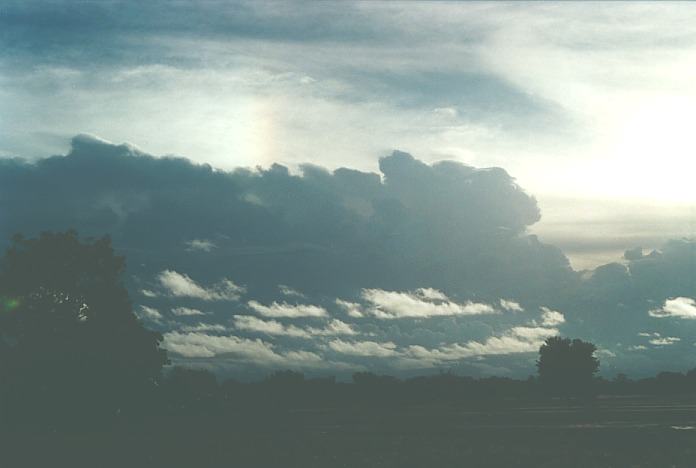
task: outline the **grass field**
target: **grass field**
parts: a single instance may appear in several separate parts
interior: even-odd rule
[[[314,410],[299,408],[281,411],[245,410],[233,415],[218,413],[184,418],[173,416],[153,422],[123,424],[108,430],[86,427],[69,432],[56,432],[35,428],[7,432],[3,438],[3,466],[60,467],[64,466],[233,467],[576,467],[696,467],[696,400],[617,398],[579,404],[558,400],[542,402],[523,402],[507,401],[467,407],[428,406],[364,408],[360,407]]]

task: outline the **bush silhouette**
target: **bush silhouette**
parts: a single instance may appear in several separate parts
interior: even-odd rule
[[[0,295],[4,298],[0,311],[0,326],[3,338],[0,342],[0,375],[5,383],[2,387],[4,406],[25,418],[32,414],[48,417],[70,412],[70,418],[101,416],[120,412],[155,384],[167,359],[165,351],[159,348],[162,337],[158,333],[145,329],[134,314],[127,292],[121,281],[125,263],[123,258],[114,254],[109,237],[82,242],[73,230],[63,233],[43,233],[36,240],[15,236],[0,265]]]

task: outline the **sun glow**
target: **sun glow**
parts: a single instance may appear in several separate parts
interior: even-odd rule
[[[662,96],[655,98],[641,101],[638,105],[630,106],[625,112],[613,136],[613,140],[609,147],[610,154],[605,172],[609,178],[606,188],[613,187],[613,194],[620,198],[627,197],[648,198],[661,201],[696,202],[696,185],[694,181],[696,166],[696,99],[691,97],[675,96]]]

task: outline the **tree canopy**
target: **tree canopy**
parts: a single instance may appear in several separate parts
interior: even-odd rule
[[[75,231],[61,233],[44,233],[33,239],[15,236],[0,265],[0,373],[3,378],[6,402],[11,402],[13,393],[25,402],[31,394],[34,400],[55,406],[72,403],[83,404],[99,400],[101,408],[109,406],[108,400],[119,408],[125,399],[157,381],[163,365],[167,362],[166,351],[158,347],[163,337],[158,333],[144,328],[133,312],[130,300],[121,279],[125,266],[124,258],[115,254],[109,238],[81,241]]]
[[[594,355],[596,348],[594,344],[577,339],[572,339],[555,336],[547,339],[540,349],[537,364],[540,382],[548,389],[554,392],[569,394],[585,393],[590,387],[595,374],[599,368],[599,361]]]

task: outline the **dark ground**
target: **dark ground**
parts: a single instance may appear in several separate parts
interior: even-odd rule
[[[47,431],[39,427],[6,430],[1,442],[3,467],[140,467],[412,467],[576,467],[580,468],[629,467],[696,467],[696,399],[652,398],[599,399],[583,403],[562,400],[489,402],[470,406],[407,406],[385,405],[369,408],[358,406],[335,409],[238,410],[233,416],[215,413],[193,417],[168,416],[155,422],[122,423],[108,430],[83,427],[69,431]]]

